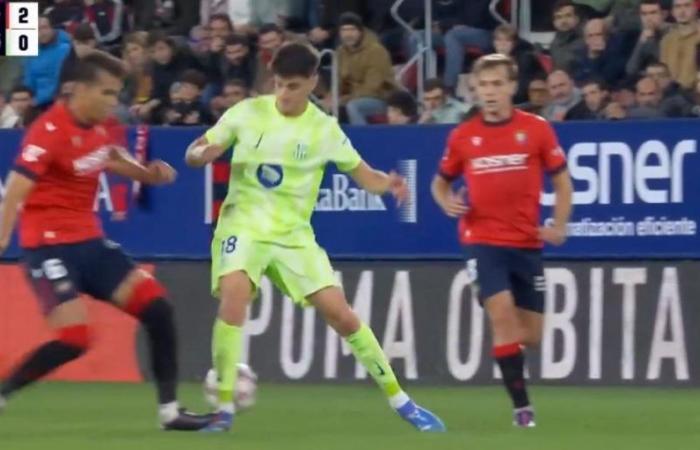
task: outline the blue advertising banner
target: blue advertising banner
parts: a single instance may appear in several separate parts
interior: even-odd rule
[[[700,159],[697,149],[700,128],[697,121],[562,123],[557,129],[562,145],[567,153],[575,188],[575,212],[568,230],[570,238],[563,247],[546,247],[547,256],[554,258],[597,259],[624,258],[700,258],[700,238],[696,229],[700,216]],[[369,163],[384,170],[396,169],[407,177],[411,194],[409,202],[398,209],[389,197],[378,197],[359,189],[349,177],[330,166],[323,181],[313,221],[319,243],[336,259],[456,259],[462,257],[456,235],[456,221],[445,217],[432,200],[429,187],[450,128],[441,126],[392,127],[375,126],[347,129],[350,138]],[[126,220],[113,220],[114,203],[110,195],[112,179],[103,177],[96,199],[96,207],[103,218],[106,232],[137,258],[207,258],[211,231],[211,170],[192,170],[183,164],[185,146],[201,133],[201,129],[153,128],[150,133],[150,157],[168,160],[179,172],[177,183],[167,187],[146,189],[146,200],[130,208]],[[0,129],[0,199],[4,194],[6,180],[21,139],[20,132]],[[549,217],[553,194],[545,192],[542,197],[544,222]],[[5,256],[16,257],[19,251],[14,243]],[[132,129],[130,139],[132,143],[136,136]]]

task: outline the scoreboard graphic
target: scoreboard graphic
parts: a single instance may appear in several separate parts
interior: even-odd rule
[[[29,2],[0,0],[0,23],[4,24],[4,31],[0,32],[0,55],[11,56],[37,56],[39,45],[39,6],[38,2]]]

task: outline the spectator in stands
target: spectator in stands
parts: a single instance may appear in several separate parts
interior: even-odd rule
[[[528,85],[528,102],[517,106],[524,111],[536,114],[542,116],[544,115],[544,111],[550,100],[546,75],[542,74],[535,77]]]
[[[353,13],[344,13],[339,20],[341,45],[337,50],[339,62],[341,104],[345,106],[348,118],[351,124],[366,124],[368,117],[386,113],[386,108],[385,98],[395,89],[394,75],[389,55],[386,49],[377,41],[376,36],[364,27],[361,18]]]
[[[515,103],[521,103],[527,101],[527,89],[531,80],[545,71],[534,53],[532,44],[519,38],[516,29],[509,25],[500,25],[494,30],[493,37],[493,45],[496,52],[511,57],[516,63],[518,67],[518,89],[514,98]]]
[[[681,87],[679,83],[672,80],[669,68],[663,63],[657,62],[649,65],[645,72],[645,76],[654,79],[658,84],[662,94],[662,99],[659,107],[664,117],[685,117],[690,116],[695,103],[693,97],[687,94]]]
[[[663,116],[659,108],[662,96],[660,87],[656,81],[649,77],[644,77],[637,82],[636,87],[636,106],[632,108],[628,111],[627,117],[631,119],[644,119],[659,118]]]
[[[581,92],[576,88],[572,79],[565,71],[557,70],[550,74],[547,81],[550,98],[550,102],[544,110],[544,117],[551,121],[563,121],[568,111],[581,101]]]
[[[626,66],[626,72],[628,76],[634,76],[638,75],[650,64],[659,60],[660,54],[660,42],[669,30],[670,26],[666,21],[667,17],[667,13],[662,7],[661,0],[642,0],[639,6],[639,12],[642,28],[638,40]]]
[[[60,81],[61,85],[60,90],[62,94],[68,94],[72,92],[73,81],[75,78],[74,70],[77,62],[97,47],[96,37],[93,29],[89,24],[84,23],[76,27],[73,35],[71,51],[63,62],[61,72]]]
[[[124,19],[124,6],[122,0],[94,0],[90,2],[86,2],[85,13],[85,19],[93,29],[98,42],[102,45],[110,45],[119,41],[122,36],[122,23]]]
[[[447,91],[442,80],[437,78],[430,79],[425,82],[423,98],[423,112],[420,117],[418,122],[424,124],[432,123],[437,124],[453,124],[461,122],[464,116],[471,107],[450,96]]]
[[[210,17],[207,29],[208,33],[206,41],[208,44],[205,51],[198,53],[199,58],[202,63],[203,71],[207,76],[209,82],[203,93],[203,99],[206,105],[214,96],[218,95],[224,82],[223,73],[226,62],[224,55],[227,41],[233,34],[233,24],[228,16],[221,14],[215,14]]]
[[[20,118],[16,126],[22,128],[29,126],[40,113],[40,111],[36,108],[33,93],[27,86],[16,86],[11,91],[9,99],[9,104]]]
[[[128,74],[125,80],[124,87],[120,96],[120,103],[130,112],[121,115],[122,120],[126,122],[147,120],[151,110],[157,105],[147,105],[152,100],[153,86],[153,80],[150,68],[151,62],[148,51],[148,32],[139,31],[127,35],[122,46],[122,58],[125,62]]]
[[[388,124],[393,125],[403,125],[412,124],[417,122],[418,114],[417,105],[415,100],[411,94],[402,90],[397,90],[389,95],[387,98],[387,114]]]
[[[697,16],[697,7],[694,0],[673,0],[672,14],[675,19],[676,24],[661,41],[661,61],[667,65],[671,73],[673,79],[686,89],[692,89],[698,72],[697,55],[697,49],[700,42],[700,33]]]
[[[472,0],[462,2],[463,8],[463,14],[455,17],[454,24],[445,34],[444,38],[445,44],[445,72],[444,77],[445,85],[454,92],[458,84],[460,74],[463,70],[466,49],[471,48],[483,53],[491,52],[492,48],[492,30],[499,24],[489,11],[490,0]]]
[[[584,82],[581,88],[583,100],[568,111],[565,117],[565,121],[578,120],[596,120],[605,119],[605,110],[610,101],[610,94],[605,82],[600,79],[589,79]]]
[[[164,125],[189,126],[202,125],[210,124],[212,120],[211,116],[207,110],[203,107],[200,101],[200,96],[203,88],[206,83],[206,79],[203,74],[195,70],[189,70],[185,71],[170,88],[169,97],[168,101],[164,103],[156,114],[157,123]]]
[[[585,24],[584,29],[585,50],[579,53],[573,64],[574,69],[573,73],[575,81],[580,82],[586,79],[594,77],[600,78],[610,85],[614,85],[624,77],[626,61],[622,40],[616,35],[611,34],[608,27],[603,19],[592,19]]]
[[[234,34],[227,38],[224,53],[224,60],[222,68],[222,80],[239,79],[245,83],[247,88],[251,88],[255,79],[255,60],[250,48],[250,44],[247,36]]]
[[[310,42],[315,46],[319,48],[333,48],[338,34],[339,26],[339,21],[342,14],[350,12],[355,14],[361,18],[363,23],[368,24],[370,29],[378,30],[377,24],[372,20],[371,11],[372,0],[312,0],[315,4],[312,10],[312,16],[316,17],[312,24],[313,25],[307,36]],[[387,0],[374,1],[374,3],[383,3]]]
[[[214,14],[210,19],[208,24],[209,34],[209,52],[215,54],[220,55],[224,49],[226,39],[234,33],[234,26],[232,21],[227,15],[221,14]]]
[[[230,79],[224,85],[221,94],[213,99],[212,98],[211,105],[212,116],[217,120],[222,116],[224,112],[249,96],[249,88],[244,80],[236,79]]]
[[[64,60],[71,51],[71,43],[70,38],[66,32],[54,29],[47,16],[42,16],[39,21],[39,52],[37,57],[27,57],[24,61],[24,71],[23,84],[30,88],[34,93],[37,105],[43,109],[53,103],[54,97],[58,91],[61,68]]]
[[[262,26],[259,31],[258,38],[258,58],[255,72],[256,76],[254,86],[254,90],[259,94],[269,94],[273,92],[274,88],[274,83],[273,74],[270,68],[270,64],[275,52],[286,42],[286,37],[282,28],[273,23],[269,23]]]
[[[575,58],[585,47],[580,28],[580,20],[575,6],[571,0],[558,0],[555,4],[553,10],[553,22],[556,32],[553,40],[550,46],[550,51],[555,69],[570,72],[573,68],[573,63]]]
[[[175,42],[172,38],[161,32],[153,32],[149,38],[149,48],[151,53],[152,63],[152,68],[153,90],[152,98],[162,102],[167,100],[169,96],[169,89],[173,82],[187,69],[194,68],[198,68],[197,62],[183,49],[177,48]]]
[[[2,92],[0,92],[0,129],[16,128],[19,122],[20,118],[16,111],[7,103],[5,94]]]
[[[56,27],[63,29],[71,34],[77,26],[83,21],[85,8],[82,0],[54,0],[52,5],[45,9],[43,14],[48,17],[51,23],[56,25]]]

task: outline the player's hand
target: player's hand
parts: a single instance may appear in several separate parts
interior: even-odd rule
[[[467,191],[463,188],[456,193],[451,190],[448,194],[446,201],[440,205],[447,216],[456,218],[460,217],[468,212],[469,208],[464,200],[465,192]]]
[[[154,160],[147,165],[147,168],[151,175],[151,183],[156,185],[169,184],[174,182],[177,176],[177,173],[174,168],[167,163],[161,160]]]
[[[539,235],[540,239],[552,245],[558,246],[563,244],[566,240],[567,237],[566,232],[566,227],[556,226],[550,227],[540,227],[539,231]]]
[[[408,197],[408,188],[404,177],[403,177],[396,172],[392,171],[388,174],[389,178],[389,187],[388,191],[393,195],[397,202],[397,206],[401,206]]]

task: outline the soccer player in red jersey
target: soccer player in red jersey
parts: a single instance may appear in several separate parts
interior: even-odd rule
[[[545,284],[541,253],[544,241],[557,246],[565,241],[567,223],[571,213],[572,185],[563,152],[551,126],[541,117],[514,109],[512,99],[517,89],[517,65],[506,56],[494,54],[482,57],[474,66],[473,75],[476,79],[476,91],[482,110],[455,128],[449,136],[446,151],[440,163],[439,172],[432,184],[433,198],[448,216],[460,217],[459,236],[467,255],[467,271],[472,281],[478,288],[478,297],[489,318],[493,341],[493,355],[501,370],[504,384],[514,404],[514,425],[524,427],[535,426],[534,413],[525,385],[523,346],[538,346],[542,336]],[[540,196],[544,173],[550,176],[556,197],[552,227],[540,227]],[[467,202],[452,189],[452,182],[462,175],[467,187]]]
[[[34,122],[25,135],[14,169],[10,175],[0,214],[0,255],[7,246],[18,215],[20,244],[23,250],[23,262],[49,324],[55,332],[55,338],[34,350],[14,371],[0,388],[0,409],[12,394],[61,366],[79,357],[89,348],[91,335],[85,303],[79,299],[80,292],[110,302],[141,322],[147,332],[150,346],[152,367],[158,391],[160,425],[165,429],[198,430],[208,425],[211,417],[193,415],[180,409],[176,397],[177,372],[176,337],[172,306],[165,300],[166,292],[158,281],[137,267],[118,245],[105,239],[100,222],[93,208],[100,173],[105,170],[145,183],[157,185],[173,182],[177,173],[164,161],[153,161],[145,167],[130,157],[126,150],[115,145],[115,139],[108,131],[108,118],[116,105],[125,72],[121,62],[102,52],[94,52],[77,63],[74,93],[66,102],[58,102]]]

